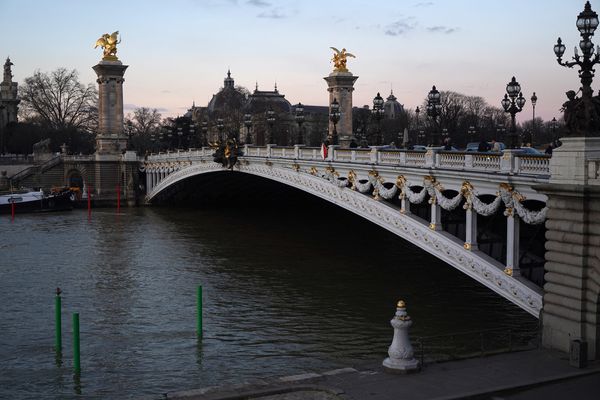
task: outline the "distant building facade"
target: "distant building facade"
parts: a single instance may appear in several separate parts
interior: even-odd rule
[[[192,106],[183,117],[187,121],[194,126],[194,135],[205,135],[203,144],[216,142],[219,138],[234,136],[243,144],[249,139],[250,144],[258,145],[273,144],[290,146],[301,142],[309,146],[317,146],[327,137],[329,120],[329,106],[303,105],[303,121],[301,126],[302,132],[296,118],[296,105],[292,105],[278,89],[276,83],[273,90],[259,90],[258,83],[253,92],[241,86],[236,86],[230,71],[228,71],[221,89],[214,95],[206,106]],[[385,119],[397,120],[405,114],[403,105],[398,102],[392,92],[384,105],[385,113]],[[273,111],[274,119],[270,124],[267,120],[268,111]],[[370,115],[367,107],[366,116]],[[197,145],[200,140],[194,141]],[[353,114],[357,111],[355,107]]]

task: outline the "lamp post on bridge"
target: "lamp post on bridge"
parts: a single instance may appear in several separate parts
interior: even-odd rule
[[[377,133],[375,145],[383,145],[383,137],[381,127],[381,121],[384,115],[384,99],[381,97],[379,91],[376,96],[373,100],[373,105],[372,114],[377,124]]]
[[[532,147],[534,143],[534,136],[536,136],[535,127],[536,127],[535,118],[535,110],[536,104],[538,99],[535,92],[533,92],[533,94],[530,100],[531,100],[532,107],[533,111],[532,128],[531,136],[530,140]]]
[[[267,139],[265,144],[269,144],[274,141],[273,129],[275,121],[275,114],[274,110],[271,109],[273,108],[269,108],[266,112],[266,120],[269,126],[269,136]]]
[[[430,145],[432,146],[439,145],[437,138],[438,136],[438,128],[437,117],[440,116],[441,110],[442,109],[441,102],[441,96],[435,85],[434,85],[429,93],[428,92],[427,115],[433,120],[434,126],[434,133],[433,131]]]
[[[552,141],[554,141],[557,139],[556,134],[557,125],[557,121],[555,117],[553,117],[553,119],[551,121]]]
[[[417,106],[415,110],[416,120],[417,141],[417,144],[421,144],[420,139],[420,123],[419,116],[421,111],[419,107]]]
[[[207,120],[203,120],[201,123],[201,145],[202,147],[207,146],[208,142],[207,143],[208,126],[208,122]]]
[[[218,118],[216,124],[216,126],[219,132],[219,136],[218,138],[219,142],[223,142],[223,138],[224,122],[222,118]]]
[[[299,126],[298,131],[297,143],[295,144],[303,144],[304,140],[303,135],[302,126],[305,120],[304,111],[304,107],[302,103],[298,103],[295,108],[295,119]]]
[[[333,125],[333,129],[332,134],[330,140],[329,140],[331,144],[336,145],[338,144],[337,123],[339,122],[341,114],[340,113],[340,106],[336,98],[334,98],[330,106],[330,112],[329,117]]]
[[[600,125],[599,119],[590,116],[598,115],[598,111],[593,101],[593,91],[591,87],[595,71],[593,66],[600,63],[600,52],[597,48],[594,56],[594,45],[591,38],[599,24],[598,15],[591,8],[589,1],[587,1],[583,10],[578,16],[576,24],[582,38],[579,45],[583,55],[582,59],[575,46],[573,61],[562,61],[562,57],[565,51],[565,47],[559,37],[553,49],[559,65],[571,68],[575,66],[579,66],[579,75],[582,86],[581,88],[582,96],[579,100],[573,90],[566,93],[569,99],[563,106],[565,114],[566,132],[569,135],[584,136],[597,136]]]
[[[498,124],[496,127],[496,131],[497,139],[501,138],[505,138],[504,137],[506,130],[504,124]]]
[[[252,126],[252,115],[248,113],[244,115],[244,124],[246,128],[246,133],[245,144],[250,144],[252,143],[252,139],[250,134],[250,130]]]
[[[477,131],[475,127],[476,126],[470,125],[467,131],[468,137],[471,142],[474,142],[476,139]]]
[[[519,112],[521,112],[526,101],[522,94],[520,85],[513,76],[511,80],[507,85],[506,89],[507,93],[501,101],[501,104],[505,111],[511,115],[511,125],[509,133],[510,140],[509,149],[515,149],[519,147],[519,140],[516,128],[516,120],[515,115]]]

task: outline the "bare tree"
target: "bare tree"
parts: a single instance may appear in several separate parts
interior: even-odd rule
[[[19,88],[23,112],[27,120],[34,121],[53,130],[77,129],[89,132],[95,129],[97,125],[97,90],[93,84],[84,85],[78,81],[78,74],[76,70],[68,70],[64,68],[60,68],[49,73],[35,72],[33,76],[26,78],[24,82]]]
[[[134,109],[133,113],[128,113],[125,119],[125,130],[129,137],[130,147],[141,153],[151,149],[153,141],[152,139],[156,140],[161,128],[163,124],[162,117],[158,110],[145,107],[141,107]]]
[[[158,131],[160,129],[162,116],[157,109],[152,109],[145,107],[141,107],[134,109],[133,114],[129,113],[125,119],[125,123],[128,130],[130,130],[129,134],[133,136],[147,136]]]

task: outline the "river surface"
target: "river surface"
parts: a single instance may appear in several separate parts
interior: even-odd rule
[[[85,210],[39,215],[0,216],[0,289],[4,298],[0,303],[0,398],[113,398],[160,397],[162,393],[309,372],[318,372],[384,360],[393,332],[389,324],[399,298],[405,300],[414,322],[410,335],[434,335],[485,328],[535,326],[537,320],[444,263],[370,223],[320,201],[308,207],[210,207],[202,209],[154,208],[122,209],[120,216],[112,209],[95,209],[89,222]],[[54,350],[54,293],[57,286],[63,290],[63,356],[57,365]],[[82,374],[79,381],[73,378],[71,313],[80,313]],[[196,334],[196,291],[199,284],[204,288],[204,337],[198,342]]]

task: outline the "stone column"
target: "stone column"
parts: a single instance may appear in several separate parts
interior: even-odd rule
[[[507,233],[506,256],[506,267],[504,271],[507,274],[511,276],[520,276],[519,263],[519,252],[520,220],[518,215],[516,215],[513,208],[507,208],[505,212],[507,219]]]
[[[471,205],[466,210],[466,216],[465,239],[464,248],[468,250],[477,250],[478,246],[477,241],[477,214],[475,210],[474,211]]]
[[[123,76],[128,66],[122,64],[121,61],[111,61],[103,60],[93,67],[98,77],[97,81],[99,85],[99,102],[98,106],[99,120],[99,124],[96,139],[96,155],[120,155],[126,149],[127,143],[127,137],[123,130],[123,90],[122,86],[124,81]]]
[[[353,86],[358,77],[349,72],[334,71],[328,76],[324,78],[328,84],[329,100],[329,105],[336,98],[340,106],[340,119],[336,126],[340,147],[348,147],[353,138],[352,117],[352,111],[353,107],[352,98]],[[333,122],[329,121],[329,136],[331,136],[334,128]]]
[[[563,145],[555,150],[550,161],[551,177],[548,184],[536,186],[536,189],[548,195],[548,211],[546,227],[545,279],[542,318],[542,342],[545,347],[557,349],[565,352],[569,351],[573,341],[577,340],[585,343],[587,360],[600,359],[600,177],[597,170],[600,160],[600,137],[573,137],[562,139]]]
[[[442,229],[441,216],[441,208],[437,202],[437,200],[435,196],[430,199],[431,205],[431,218],[429,228],[432,230],[437,231],[441,231]],[[424,187],[423,190],[427,190]]]

